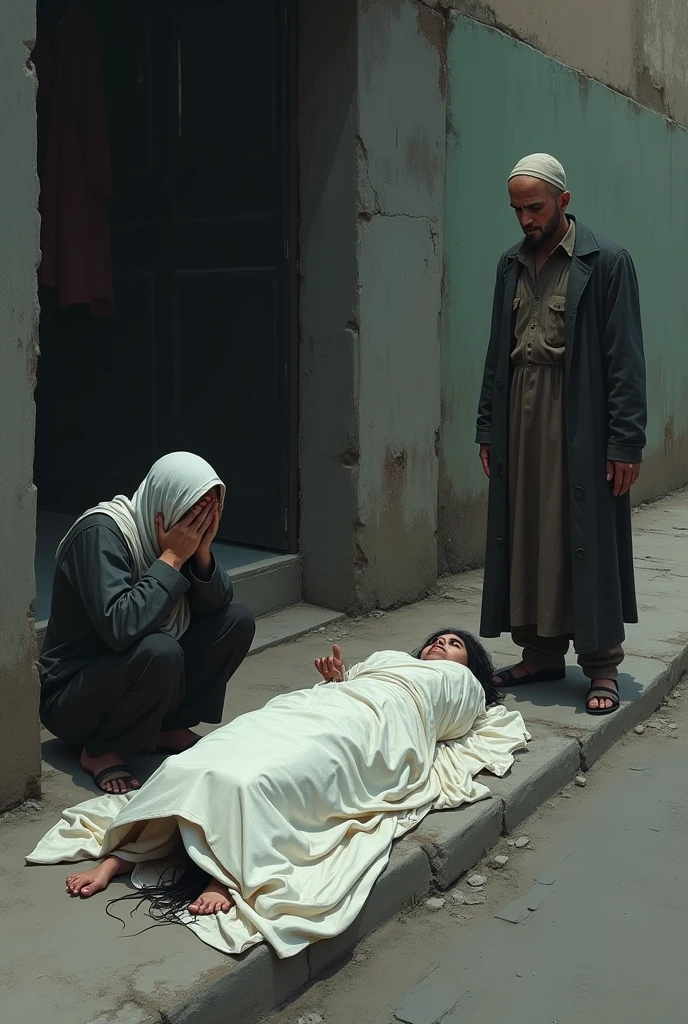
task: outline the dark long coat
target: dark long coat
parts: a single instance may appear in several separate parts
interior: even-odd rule
[[[631,531],[630,495],[615,499],[606,477],[606,459],[639,464],[645,444],[646,410],[645,366],[637,279],[630,255],[620,246],[578,222],[566,303],[565,418],[568,458],[575,643],[577,653],[586,653],[624,641],[624,622],[637,622]],[[508,426],[514,331],[513,306],[520,268],[518,257],[521,246],[516,245],[501,257],[497,271],[490,338],[479,405],[476,441],[492,445],[485,574],[480,635],[491,638],[510,630],[509,601],[510,556],[509,547]]]

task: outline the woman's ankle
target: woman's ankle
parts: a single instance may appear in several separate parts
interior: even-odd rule
[[[134,866],[131,863],[114,854],[110,854],[101,862],[101,866],[106,869],[111,878],[116,875],[130,872]]]

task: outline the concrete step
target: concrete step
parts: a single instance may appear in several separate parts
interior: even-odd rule
[[[228,570],[234,585],[235,600],[249,607],[256,618],[301,601],[302,585],[302,564],[300,555],[276,555],[269,558]]]
[[[271,647],[295,640],[311,632],[343,618],[343,613],[325,609],[302,602],[294,604],[258,618],[256,622],[256,634],[249,656]]]
[[[313,609],[315,625],[301,629],[300,623],[308,623],[311,613],[305,610],[311,606],[301,604],[301,557],[297,555],[277,555],[228,570],[234,584],[235,600],[249,607],[257,619],[269,616],[276,611],[296,605],[301,609],[290,618],[276,620],[261,627],[268,631],[267,635],[281,637],[266,643],[262,647],[284,642],[281,635],[286,633],[285,639],[291,639],[340,617],[339,613],[329,612],[322,609]],[[38,649],[40,653],[48,620],[36,622]]]

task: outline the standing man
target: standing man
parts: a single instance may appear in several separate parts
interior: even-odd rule
[[[585,710],[594,715],[610,714],[619,708],[617,673],[623,657],[624,622],[637,622],[632,552],[630,490],[638,477],[645,440],[646,414],[645,369],[637,279],[630,254],[566,213],[570,200],[563,166],[548,154],[534,154],[520,161],[508,179],[510,200],[526,239],[502,255],[497,272],[490,337],[477,420],[477,436],[483,468],[490,480],[485,574],[480,635],[493,638],[508,630],[523,652],[520,664],[497,673],[496,683],[509,686],[564,679],[568,643],[573,640],[581,668],[590,681]]]

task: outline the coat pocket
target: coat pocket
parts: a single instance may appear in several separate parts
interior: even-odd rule
[[[548,300],[548,312],[546,340],[549,346],[556,348],[563,348],[565,344],[565,315],[566,297],[561,295],[552,295]]]

